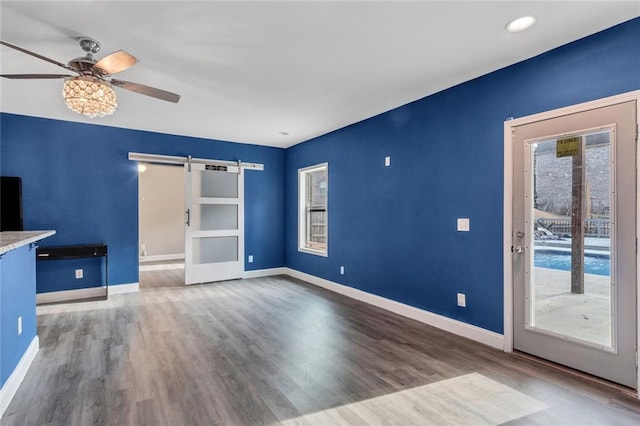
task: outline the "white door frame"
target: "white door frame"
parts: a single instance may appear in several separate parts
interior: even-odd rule
[[[514,325],[513,320],[513,274],[511,245],[512,247],[512,222],[513,216],[512,209],[513,187],[512,183],[513,171],[512,128],[539,121],[563,116],[630,101],[636,101],[637,125],[640,121],[640,89],[622,94],[540,113],[515,119],[511,119],[504,122],[504,186],[503,259],[504,289],[504,352],[513,352]],[[637,299],[636,303],[637,341],[637,352],[640,352],[640,314],[637,309],[640,305],[640,267],[637,267],[636,288]],[[637,205],[636,224],[638,232],[640,232],[640,200],[636,187],[636,201]],[[640,153],[637,149],[636,156],[636,164],[640,166]],[[636,181],[640,183],[640,169],[636,168]],[[637,265],[640,265],[640,255],[637,251],[636,256]],[[640,372],[637,381],[640,385]]]

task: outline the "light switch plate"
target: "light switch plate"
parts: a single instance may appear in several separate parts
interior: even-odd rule
[[[75,278],[78,279],[82,279],[83,277],[83,269],[76,269],[75,272]]]
[[[457,293],[457,305],[460,307],[466,307],[466,298],[465,294],[461,293]]]
[[[460,231],[466,232],[470,231],[470,222],[469,218],[458,218],[457,221],[457,230]]]
[[[390,156],[386,156],[384,160],[385,164],[385,167],[389,167],[391,162],[391,160]]]
[[[253,263],[253,255],[249,255],[248,258],[248,263]]]

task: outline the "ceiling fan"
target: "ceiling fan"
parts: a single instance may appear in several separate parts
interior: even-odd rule
[[[65,79],[63,90],[63,97],[68,107],[74,111],[92,117],[111,115],[117,107],[117,98],[111,86],[118,87],[165,101],[176,103],[180,100],[180,95],[156,88],[141,84],[112,78],[106,79],[112,75],[125,70],[135,65],[138,61],[134,56],[122,50],[116,51],[97,61],[94,56],[101,48],[101,44],[97,41],[88,37],[81,37],[77,40],[86,55],[71,60],[66,64],[57,61],[1,40],[0,44],[61,67],[79,75],[61,74],[0,74],[1,77],[12,79]]]

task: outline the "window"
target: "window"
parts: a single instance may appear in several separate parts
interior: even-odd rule
[[[328,192],[328,164],[324,163],[299,170],[299,251],[326,256],[327,254],[328,232],[327,210]]]

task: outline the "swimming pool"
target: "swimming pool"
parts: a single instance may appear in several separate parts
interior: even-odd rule
[[[534,257],[534,266],[539,267],[568,271],[571,271],[571,255],[567,253],[561,253],[557,252],[536,250]],[[607,256],[593,256],[585,255],[585,273],[607,276],[610,276],[610,258]]]

